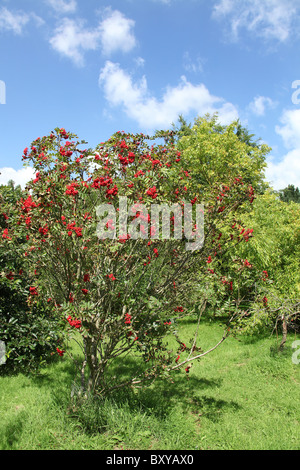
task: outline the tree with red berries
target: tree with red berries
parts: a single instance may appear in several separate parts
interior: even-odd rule
[[[235,273],[247,273],[239,278],[239,288],[231,268],[230,278],[223,275],[231,261],[225,253],[234,253],[234,246],[248,241],[253,235],[251,228],[243,226],[240,217],[255,197],[255,181],[251,184],[242,165],[263,165],[264,148],[249,159],[249,148],[238,139],[230,125],[222,137],[224,146],[218,142],[214,133],[210,133],[210,142],[190,152],[190,146],[175,146],[172,132],[163,132],[164,143],[157,144],[157,136],[135,135],[119,132],[93,149],[81,148],[87,144],[59,127],[49,135],[37,139],[24,152],[23,159],[34,166],[37,175],[27,186],[27,193],[10,212],[6,227],[1,234],[1,244],[12,243],[32,282],[28,292],[28,304],[33,305],[42,297],[57,312],[81,348],[82,360],[77,363],[83,393],[105,395],[120,387],[152,382],[155,378],[169,376],[172,371],[182,368],[187,374],[193,362],[215,349],[229,334],[228,328],[233,319],[241,314],[239,297],[244,280],[258,274],[251,270],[247,260],[237,260]],[[218,280],[222,296],[226,290],[231,306],[227,326],[219,342],[207,351],[199,351],[198,324],[209,300],[201,288],[213,277]],[[194,339],[189,343],[180,338],[179,318],[196,311]],[[120,364],[134,359],[134,366],[124,377],[119,371]],[[169,350],[166,339],[172,334],[178,347]],[[60,357],[69,352],[67,346],[56,349]],[[189,138],[196,138],[202,127],[198,124]],[[201,124],[208,127],[213,125],[207,120]],[[18,244],[21,237],[26,243]]]

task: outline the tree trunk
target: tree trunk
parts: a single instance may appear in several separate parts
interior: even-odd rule
[[[85,359],[87,363],[89,371],[89,378],[88,376],[86,391],[87,389],[88,394],[93,394],[95,389],[98,366],[97,349],[95,341],[91,336],[85,336],[84,340],[85,346],[85,352],[86,356]]]
[[[285,344],[287,339],[287,324],[286,319],[284,313],[281,318],[282,322],[282,339],[279,348],[279,350],[283,350]]]

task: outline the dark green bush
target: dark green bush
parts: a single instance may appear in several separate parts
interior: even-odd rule
[[[42,365],[49,361],[56,352],[56,348],[60,346],[62,333],[61,335],[58,321],[54,314],[40,304],[30,308],[26,303],[28,295],[22,283],[10,281],[3,277],[0,281],[0,341],[5,342],[6,352],[6,363],[0,366],[0,375],[20,371],[35,371]]]
[[[0,246],[0,341],[5,342],[6,356],[6,362],[0,366],[0,375],[22,370],[27,372],[36,370],[56,353],[56,348],[60,346],[62,334],[60,331],[61,327],[54,313],[49,306],[40,303],[29,306],[28,297],[30,282],[26,274],[22,272],[22,259],[9,243],[4,246]],[[23,195],[22,189],[18,186],[16,188],[13,182],[9,182],[6,186],[0,186],[0,237],[6,227],[6,221],[9,217],[11,210]],[[25,242],[19,239],[20,247]]]

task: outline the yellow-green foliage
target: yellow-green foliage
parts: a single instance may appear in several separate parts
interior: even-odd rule
[[[292,297],[299,298],[300,294],[300,205],[292,202],[288,203],[281,201],[278,196],[270,191],[257,197],[253,204],[253,208],[251,212],[245,215],[246,223],[253,228],[253,232],[254,236],[248,244],[241,245],[242,256],[249,259],[262,269],[268,271],[269,277],[273,282],[274,289],[280,294],[285,297]]]
[[[262,184],[264,175],[263,171],[266,166],[265,157],[271,149],[265,145],[250,146],[240,140],[236,133],[238,123],[234,122],[227,126],[221,126],[218,122],[217,116],[211,117],[207,116],[197,118],[189,134],[180,138],[178,146],[183,152],[184,157],[190,164],[190,171],[192,175],[198,183],[198,188],[205,193],[205,188],[209,190],[210,185],[221,184],[230,179],[236,177],[241,177],[245,184],[251,184],[254,188],[258,185]]]

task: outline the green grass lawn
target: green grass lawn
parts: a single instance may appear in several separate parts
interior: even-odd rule
[[[288,339],[285,350],[281,353],[275,352],[276,337],[251,340],[244,338],[237,339],[230,337],[217,349],[192,366],[188,376],[183,372],[175,374],[173,383],[158,381],[148,389],[136,391],[126,390],[100,404],[86,404],[84,408],[70,408],[70,397],[74,370],[71,362],[66,356],[46,367],[36,376],[26,376],[22,374],[10,377],[0,377],[0,450],[62,449],[86,449],[111,450],[115,449],[154,450],[192,450],[241,449],[296,450],[300,448],[300,365],[293,364],[291,343],[297,338],[292,334]],[[206,322],[201,325],[199,344],[203,349],[213,346],[222,336],[223,328],[219,325]],[[187,320],[181,327],[187,339],[192,335],[191,324]]]

